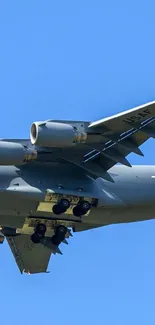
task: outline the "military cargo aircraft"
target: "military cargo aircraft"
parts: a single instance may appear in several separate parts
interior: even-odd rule
[[[34,122],[30,129],[30,139],[0,139],[0,243],[4,243],[4,237],[8,242],[20,271],[30,274],[35,273],[47,272],[51,254],[62,254],[60,248],[61,243],[68,244],[67,240],[73,233],[112,224],[133,222],[151,219],[155,219],[155,166],[132,166],[126,157],[131,153],[143,156],[140,146],[151,137],[155,138],[155,101],[95,122],[77,121],[53,120]]]

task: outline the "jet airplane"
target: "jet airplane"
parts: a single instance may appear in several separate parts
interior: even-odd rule
[[[29,274],[47,272],[51,254],[62,254],[60,246],[68,243],[68,239],[74,233],[112,224],[125,223],[147,220],[155,218],[155,166],[132,166],[126,157],[131,153],[143,156],[140,146],[150,138],[155,138],[155,101],[95,122],[58,120],[50,120],[34,122],[30,128],[30,139],[0,139],[0,243],[3,243],[6,237],[20,271]]]

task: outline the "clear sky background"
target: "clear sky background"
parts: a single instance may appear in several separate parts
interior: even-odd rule
[[[1,115],[0,132],[0,137],[17,138],[29,137],[30,124],[34,121],[48,119],[73,119],[96,120],[139,105],[155,99],[155,1],[131,1],[76,0],[42,1],[38,0],[16,1],[7,0],[0,2],[0,111]],[[7,243],[0,247],[1,265],[0,269],[1,297],[1,323],[10,324],[67,324],[104,324],[108,325],[115,324],[123,325],[134,324],[155,324],[155,221],[125,225],[115,225],[75,235],[69,241],[69,246],[62,245],[63,256],[52,257],[49,266],[50,274],[29,276],[20,274]],[[129,156],[131,164],[155,164],[155,142],[151,140],[142,147],[145,157],[143,158],[133,155]]]

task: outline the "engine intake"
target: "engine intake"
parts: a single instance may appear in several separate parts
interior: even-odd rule
[[[76,144],[77,143],[81,143],[85,142],[87,138],[87,134],[81,129],[77,127],[70,124],[57,122],[52,122],[46,121],[48,122],[34,122],[31,127],[30,134],[31,143],[34,145],[45,147],[51,147],[55,148],[60,147],[70,147]]]

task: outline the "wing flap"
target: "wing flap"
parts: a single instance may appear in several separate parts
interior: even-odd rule
[[[42,244],[38,244],[36,245],[31,242],[30,237],[29,235],[19,235],[21,236],[14,237],[10,236],[6,237],[19,269],[21,273],[25,272],[26,273],[31,273],[29,274],[47,272],[47,269],[51,254],[51,250],[43,245]]]
[[[96,154],[96,158],[94,160],[94,164],[95,163],[100,166],[106,171],[107,171],[111,168],[118,162],[125,165],[130,167],[131,166],[129,162],[123,161],[123,159],[118,161],[118,156],[115,157],[115,149],[121,153],[124,158],[130,154],[130,153],[134,153],[139,154],[142,156],[144,156],[142,152],[139,148],[143,143],[149,139],[148,135],[140,131],[129,136],[129,138],[125,138],[125,139],[119,142],[113,142],[113,144],[108,148],[104,148],[102,152]],[[131,145],[126,145],[127,140],[135,145],[133,149]],[[113,158],[112,155],[112,151],[113,153]],[[93,163],[93,162],[92,160],[91,163]],[[109,152],[110,154],[107,153]]]
[[[114,133],[113,131],[102,135],[104,140],[98,143],[92,143],[91,150],[86,152],[86,148],[82,160],[82,155],[81,155],[84,151],[80,154],[76,154],[71,156],[70,154],[63,157],[65,161],[73,164],[82,169],[87,173],[92,176],[97,177],[101,177],[109,181],[113,181],[110,175],[107,171],[112,167],[119,162],[120,163],[130,167],[132,166],[126,158],[130,153],[135,153],[141,156],[144,156],[142,152],[139,147],[145,142],[152,136],[154,135],[155,125],[155,119],[153,116],[150,120],[143,123],[136,123],[132,124],[132,128],[126,132]]]
[[[101,144],[97,144],[95,149],[85,155],[84,159],[84,163],[86,164],[93,161],[95,162],[107,171],[109,169],[117,163],[121,163],[130,167],[131,166],[126,157],[128,155],[133,152],[139,155],[143,156],[143,154],[139,147],[140,146],[151,137],[155,137],[155,101],[139,108],[122,113],[108,119],[106,119],[100,123],[94,124],[93,128],[100,126],[100,131],[103,138],[108,140],[101,149]],[[139,116],[139,122],[138,117],[134,119],[131,118],[131,114],[138,114],[133,116]],[[144,107],[148,107],[145,110]],[[148,119],[148,115],[150,116]]]

